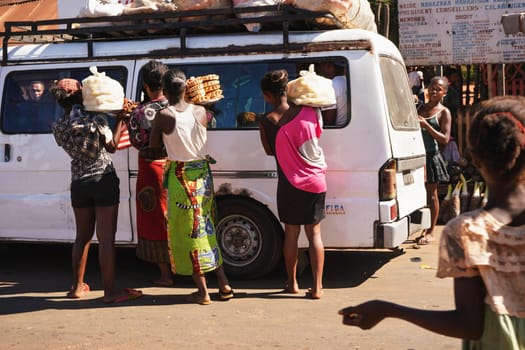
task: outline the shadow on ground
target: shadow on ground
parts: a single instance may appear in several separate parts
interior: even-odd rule
[[[71,282],[71,244],[59,245],[19,243],[0,244],[0,315],[4,315],[29,312],[47,309],[74,309],[118,307],[130,304],[104,304],[98,299],[69,300],[64,297],[56,297],[52,296],[38,297],[26,295],[37,293],[65,293]],[[351,251],[327,251],[325,257],[324,288],[353,288],[374,277],[375,272],[391,260],[401,255],[403,252],[386,250],[353,250]],[[156,278],[157,270],[153,264],[146,263],[136,258],[134,248],[119,247],[117,251],[117,279],[119,285],[136,288],[148,288],[153,286],[150,281]],[[285,279],[284,269],[280,268],[265,277],[249,280],[231,279],[232,284],[237,291],[236,298],[286,298],[291,296],[281,293]],[[133,306],[181,304],[185,303],[184,296],[177,292],[176,288],[193,288],[191,277],[175,275],[174,280],[174,295],[147,295],[133,302]],[[89,282],[93,290],[102,290],[98,265],[97,245],[91,245],[85,280]],[[309,285],[311,281],[310,267],[306,266],[305,270],[299,278],[300,285]],[[216,290],[217,286],[214,273],[207,275],[210,291]]]

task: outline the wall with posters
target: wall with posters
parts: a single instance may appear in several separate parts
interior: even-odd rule
[[[501,22],[501,16],[508,13],[525,12],[525,0],[398,0],[399,22],[399,47],[407,65],[436,65],[502,63],[525,62],[525,33],[505,35]]]

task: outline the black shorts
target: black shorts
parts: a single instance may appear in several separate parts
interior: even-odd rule
[[[325,199],[326,193],[313,193],[300,190],[290,184],[284,175],[279,174],[277,193],[277,199],[278,213],[280,221],[286,224],[296,225],[318,224],[325,216]]]
[[[103,175],[91,177],[86,179],[76,180],[71,183],[71,200],[73,208],[79,208],[100,207],[111,206],[119,204],[120,191],[119,188],[119,179],[114,171]]]

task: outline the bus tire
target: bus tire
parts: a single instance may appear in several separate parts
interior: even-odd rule
[[[217,240],[220,247],[224,263],[225,270],[229,277],[248,279],[253,279],[266,275],[274,270],[282,258],[282,245],[283,233],[281,227],[271,212],[261,204],[251,199],[241,198],[234,196],[217,196],[217,203],[219,215],[216,228]]]

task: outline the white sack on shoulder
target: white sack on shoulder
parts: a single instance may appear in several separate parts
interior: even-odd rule
[[[314,65],[311,64],[308,71],[300,71],[300,77],[288,82],[288,87],[287,91],[288,99],[295,104],[319,107],[331,106],[336,104],[335,92],[331,80],[316,74],[314,70]]]
[[[124,100],[124,91],[122,85],[117,81],[105,75],[105,72],[98,72],[97,67],[93,66],[90,69],[92,75],[86,78],[82,82],[82,90],[83,104],[86,110],[100,112],[108,112],[121,110],[123,108]]]

